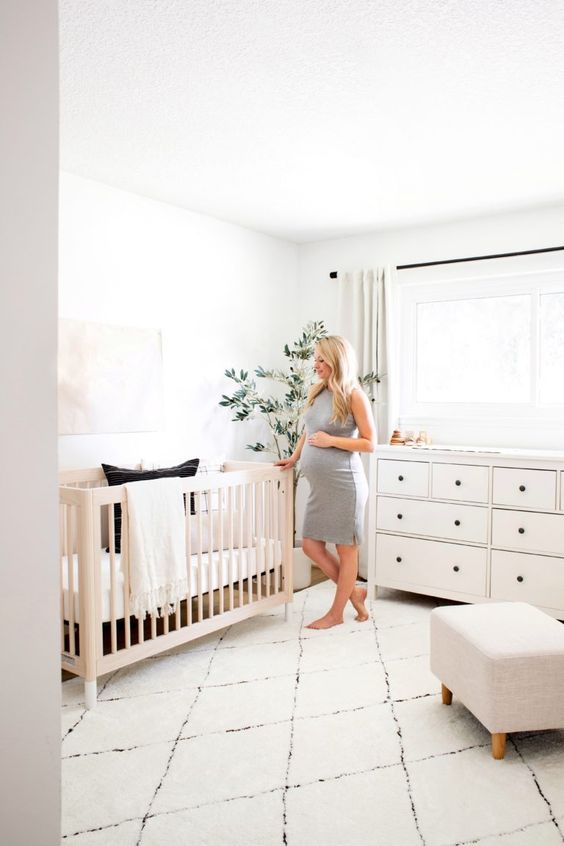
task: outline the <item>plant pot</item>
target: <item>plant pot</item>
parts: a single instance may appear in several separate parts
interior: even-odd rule
[[[311,574],[312,562],[300,547],[294,547],[293,552],[293,584],[294,590],[300,590],[308,587],[311,583]]]

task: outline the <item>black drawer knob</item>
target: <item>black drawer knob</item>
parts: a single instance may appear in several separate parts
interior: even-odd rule
[[[396,559],[397,563],[401,563],[402,562],[402,558],[401,556],[397,556]]]
[[[460,526],[460,520],[456,519],[454,522],[455,527],[456,526]]]
[[[526,488],[525,485],[520,485],[519,487],[519,491],[524,492],[525,492]]]
[[[524,577],[522,576],[517,576],[517,581],[521,583],[522,582],[524,581]]]
[[[397,518],[401,520],[403,516],[400,512],[398,515],[397,513]]]
[[[525,533],[525,529],[522,527],[521,526],[518,530],[518,531],[520,534],[524,534]]]
[[[461,480],[456,480],[455,483],[456,486],[461,486]]]
[[[454,565],[453,568],[453,569],[455,572],[459,572],[459,568],[460,569],[458,565]]]
[[[399,474],[398,479],[400,482],[404,480],[404,476]]]

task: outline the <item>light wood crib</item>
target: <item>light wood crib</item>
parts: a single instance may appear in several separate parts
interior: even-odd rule
[[[173,614],[160,617],[154,615],[140,621],[129,612],[129,562],[127,552],[126,511],[123,507],[122,553],[117,553],[114,531],[114,508],[125,501],[124,486],[108,486],[101,468],[60,472],[59,483],[61,558],[61,653],[63,669],[85,679],[85,707],[95,707],[97,692],[97,677],[260,613],[279,604],[286,603],[286,620],[292,599],[293,523],[293,473],[265,464],[226,461],[221,472],[211,472],[180,480],[186,496],[186,561],[188,588],[186,599],[177,603]]]

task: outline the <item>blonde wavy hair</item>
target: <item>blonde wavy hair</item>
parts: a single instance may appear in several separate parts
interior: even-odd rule
[[[327,388],[333,392],[333,414],[331,422],[337,422],[344,423],[351,411],[351,396],[353,389],[359,387],[357,358],[352,346],[346,339],[340,336],[333,335],[320,339],[316,345],[317,352],[331,368],[331,373],[328,378],[313,385],[309,393],[306,408],[311,406],[319,394]]]

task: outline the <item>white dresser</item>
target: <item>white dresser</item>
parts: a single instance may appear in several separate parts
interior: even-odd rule
[[[470,602],[493,600],[517,600],[532,603],[559,619],[564,619],[564,453],[520,450],[500,450],[466,447],[402,447],[378,446],[373,457],[371,473],[370,529],[368,564],[369,596],[374,596],[378,587],[387,587]]]

